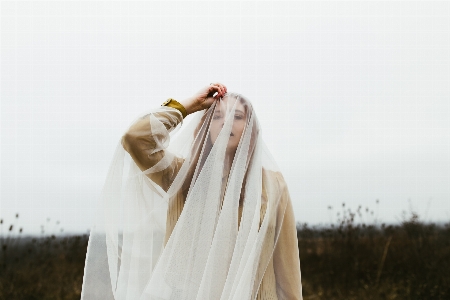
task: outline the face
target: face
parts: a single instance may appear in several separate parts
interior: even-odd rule
[[[211,142],[214,144],[225,122],[226,117],[227,117],[236,101],[237,101],[233,118],[232,122],[233,122],[228,144],[227,147],[227,152],[233,152],[237,149],[240,139],[245,128],[246,120],[247,118],[245,109],[241,102],[233,98],[226,97],[221,100],[216,105],[211,124],[210,131]]]

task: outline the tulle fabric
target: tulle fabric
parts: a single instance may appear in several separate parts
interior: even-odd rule
[[[292,299],[282,280],[289,281],[289,270],[284,270],[282,251],[277,251],[280,258],[273,257],[287,207],[291,208],[289,194],[283,178],[262,139],[259,124],[250,102],[237,94],[227,94],[225,99],[216,102],[207,110],[195,113],[190,123],[182,127],[182,114],[172,107],[161,107],[150,111],[134,121],[117,146],[99,201],[95,222],[90,234],[82,290],[82,299],[222,299],[261,299],[261,281],[269,268],[274,276],[273,299]],[[173,227],[167,226],[169,207],[174,199],[183,199],[183,208]],[[293,296],[301,298],[301,285],[298,274],[289,285]],[[235,142],[239,142],[236,150],[230,157],[230,150]],[[244,128],[240,137],[236,139],[243,124]],[[227,163],[232,163],[228,173]]]

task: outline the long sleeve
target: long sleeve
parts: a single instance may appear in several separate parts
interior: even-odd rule
[[[158,166],[164,158],[168,159],[170,157],[165,149],[167,148],[169,139],[169,133],[184,119],[179,110],[172,107],[163,106],[150,113],[137,119],[130,127],[122,137],[121,141],[124,148],[130,155],[138,167],[143,171],[153,168],[156,169],[146,175],[166,192],[177,171],[177,167],[179,163],[175,157],[167,166]]]
[[[277,285],[278,299],[287,299],[292,300],[296,299],[301,300],[302,298],[301,274],[300,269],[300,261],[296,226],[292,203],[286,186],[283,195],[284,199],[286,202],[286,208],[282,225],[274,252],[273,260],[274,262],[274,268]]]

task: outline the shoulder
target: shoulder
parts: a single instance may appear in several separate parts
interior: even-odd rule
[[[288,190],[287,185],[282,173],[278,171],[268,170],[263,168],[262,185],[262,191],[263,203],[270,202],[285,208],[286,203],[290,201],[289,191]]]
[[[262,170],[262,174],[263,178],[262,177],[263,183],[263,187],[267,187],[269,184],[272,188],[275,187],[282,192],[287,189],[287,185],[283,175],[280,171],[276,171],[263,168]]]

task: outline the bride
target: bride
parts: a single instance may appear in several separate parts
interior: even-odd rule
[[[169,98],[161,107],[151,110],[135,120],[123,135],[118,145],[99,201],[95,224],[91,231],[87,254],[81,299],[222,299],[302,299],[299,253],[294,214],[286,183],[262,140],[260,127],[254,110],[249,100],[237,93],[228,93],[226,86],[220,83],[214,83],[203,88],[193,96],[181,102]],[[180,130],[185,116],[193,114],[191,122]]]

